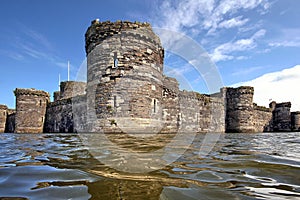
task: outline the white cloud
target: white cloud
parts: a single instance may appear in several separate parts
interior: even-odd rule
[[[243,19],[243,17],[241,16],[240,16],[227,20],[222,21],[219,25],[219,28],[227,28],[227,29],[229,28],[238,27],[243,25],[249,21],[249,19]]]
[[[180,3],[176,5],[175,6],[174,1],[165,0],[160,7],[159,12],[160,16],[158,16],[156,22],[159,22],[154,25],[158,26],[158,27],[170,29],[176,31],[182,31],[183,26],[184,27],[190,27],[194,26],[199,23],[199,20],[204,16],[209,15],[212,11],[214,7],[214,0],[200,0],[196,1],[194,0],[190,0],[180,1]]]
[[[268,0],[222,0],[218,6],[216,6],[212,14],[206,18],[203,24],[205,28],[209,30],[208,32],[209,34],[214,33],[216,29],[221,28],[223,28],[219,26],[222,25],[223,21],[227,14],[228,15],[233,15],[240,11],[244,10],[245,11],[253,9],[259,7],[264,10],[269,8],[270,7],[265,5],[268,4]],[[240,22],[239,21],[240,25],[244,25],[247,21],[242,22],[244,23]]]
[[[271,42],[268,44],[272,47],[300,47],[300,40],[298,41],[285,41],[275,42]]]
[[[281,102],[285,102],[290,101],[292,104],[292,111],[300,111],[300,96],[298,92],[297,88],[300,84],[300,65],[293,66],[294,67],[271,73],[266,74],[255,79],[250,81],[234,84],[233,87],[244,85],[254,86],[254,102],[267,107],[270,101],[268,100],[272,99],[272,101]]]
[[[230,54],[234,52],[238,52],[250,50],[256,47],[256,40],[265,35],[266,31],[264,29],[260,29],[262,30],[257,31],[253,36],[247,39],[240,39],[233,42],[229,42],[222,44],[215,48],[212,54],[211,55],[212,60],[216,62],[225,60],[229,60],[234,59],[234,56],[230,55]],[[244,58],[246,57],[242,57],[240,58]]]

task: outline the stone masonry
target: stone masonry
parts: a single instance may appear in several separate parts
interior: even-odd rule
[[[283,131],[300,130],[300,112],[290,112],[291,103],[281,103],[272,102],[269,108],[259,106],[253,103],[254,88],[247,86],[235,88],[226,87],[220,89],[219,93],[209,95],[191,91],[180,91],[178,81],[174,78],[168,77],[163,74],[164,51],[159,38],[152,30],[151,25],[147,23],[120,21],[115,22],[94,20],[86,31],[85,38],[86,43],[85,47],[87,58],[87,82],[66,81],[60,83],[60,91],[54,92],[54,102],[50,102],[48,93],[40,90],[32,89],[16,89],[14,92],[16,96],[16,111],[9,109],[4,105],[0,105],[0,132],[32,133],[53,132],[93,132],[116,133],[149,133],[206,132],[244,132]]]

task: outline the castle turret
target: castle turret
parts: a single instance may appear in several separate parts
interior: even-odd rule
[[[6,105],[0,105],[0,133],[3,133],[5,130],[6,121],[7,117],[7,109],[8,109]]]
[[[241,86],[243,87],[233,88],[224,88],[221,90],[225,93],[226,107],[226,115],[225,119],[226,123],[226,132],[255,132],[254,128],[253,119],[253,113],[254,109],[253,104],[253,100],[254,88],[249,86]]]
[[[46,109],[47,105],[49,101],[49,93],[40,90],[32,89],[20,89],[16,88],[14,92],[16,99],[16,105],[15,128],[15,133],[42,133],[43,131],[45,117]]]
[[[104,127],[108,127],[122,124],[122,119],[128,118],[133,119],[139,124],[150,124],[161,117],[162,79],[164,52],[158,37],[152,30],[150,24],[144,23],[123,21],[111,22],[101,22],[94,20],[85,35],[86,39],[87,69],[87,79],[88,83],[87,87],[88,107],[88,122],[94,123],[95,119],[89,114],[95,113],[98,120],[100,120]],[[115,119],[120,120],[117,124]]]
[[[271,110],[272,108],[273,118],[272,123],[273,131],[291,131],[291,114],[290,110],[291,106],[291,102],[285,102],[281,103],[271,102],[270,105]]]

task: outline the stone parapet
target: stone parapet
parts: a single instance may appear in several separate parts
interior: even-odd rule
[[[33,88],[29,89],[17,88],[14,90],[14,93],[16,97],[20,95],[31,95],[43,97],[48,97],[48,98],[50,97],[49,93],[41,90],[37,90]]]

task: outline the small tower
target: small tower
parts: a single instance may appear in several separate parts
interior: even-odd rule
[[[291,115],[291,120],[292,130],[295,131],[299,131],[300,129],[300,112],[298,111],[296,112],[292,112]]]
[[[3,133],[5,131],[5,127],[7,116],[7,109],[8,109],[6,105],[0,105],[0,133]]]
[[[291,131],[291,114],[290,110],[291,106],[291,102],[287,102],[277,103],[271,102],[270,105],[273,111],[272,110],[273,118],[272,123],[273,127],[273,131],[280,131],[278,132],[285,131]]]
[[[65,81],[60,83],[60,88],[59,95],[60,95],[59,99],[65,99],[74,97],[80,95],[84,95],[85,93],[86,87],[86,83],[84,82],[69,81]]]
[[[249,86],[240,86],[242,87],[234,88],[223,88],[222,91],[225,92],[226,106],[226,115],[225,119],[226,125],[226,132],[255,132],[254,128],[253,119],[254,108],[253,103],[254,88]]]
[[[49,97],[49,93],[40,90],[32,89],[22,89],[16,88],[14,92],[16,99],[16,107],[15,130],[16,133],[41,133],[43,132],[45,116],[47,105],[50,100]]]

